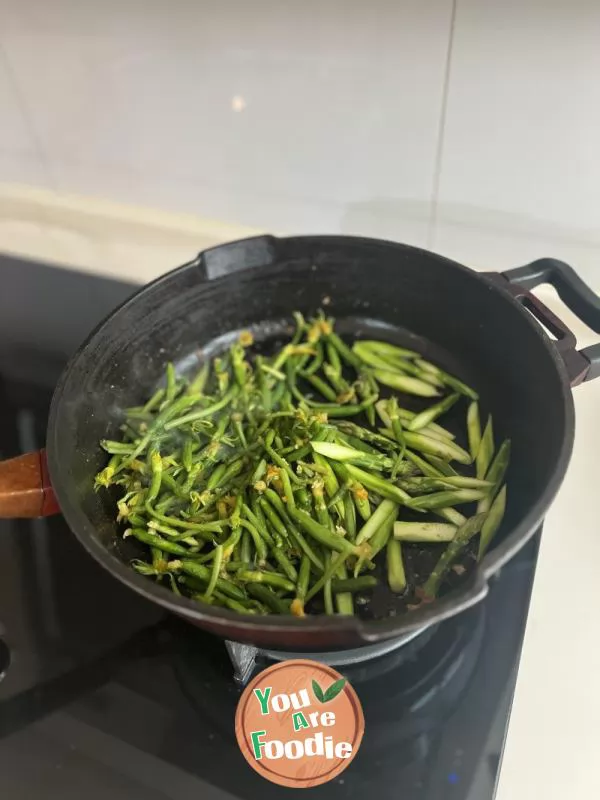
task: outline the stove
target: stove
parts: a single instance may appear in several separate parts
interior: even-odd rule
[[[165,613],[112,579],[83,551],[60,516],[48,519],[0,521],[0,796],[10,798],[152,800],[279,798],[294,791],[269,784],[248,767],[234,740],[234,714],[242,685],[258,671],[289,654],[266,652],[214,638]],[[511,706],[537,554],[539,534],[497,576],[485,601],[457,617],[379,649],[321,654],[350,680],[362,702],[367,729],[360,750],[346,771],[331,783],[309,790],[314,798],[362,798],[370,790],[383,800],[492,800]],[[65,361],[93,326],[136,289],[133,285],[0,256],[0,456],[5,458],[42,446],[51,392]]]

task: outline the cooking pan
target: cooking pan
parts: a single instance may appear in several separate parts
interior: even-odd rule
[[[574,437],[574,411],[570,387],[600,375],[600,344],[578,351],[573,334],[529,290],[542,283],[552,283],[566,304],[589,326],[600,333],[600,301],[565,263],[546,258],[504,273],[478,273],[434,253],[401,244],[366,238],[330,236],[279,238],[264,236],[218,246],[144,287],[100,324],[70,361],[56,389],[50,413],[46,450],[0,463],[0,516],[37,516],[61,511],[80,542],[103,567],[132,589],[191,622],[227,638],[282,650],[304,651],[356,647],[406,635],[463,611],[485,597],[491,577],[521,548],[538,527],[560,485],[568,465]],[[378,619],[314,616],[301,619],[281,616],[251,617],[189,600],[137,574],[128,564],[137,554],[135,542],[119,538],[115,517],[115,496],[92,490],[94,476],[106,463],[98,440],[114,436],[122,419],[121,410],[150,396],[170,360],[183,372],[196,370],[200,361],[228,344],[235,332],[251,327],[259,341],[277,340],[296,309],[309,316],[325,304],[336,319],[343,335],[369,334],[415,348],[479,390],[483,412],[493,413],[497,437],[511,436],[513,447],[508,481],[510,500],[502,529],[483,561],[443,597],[412,612]]]

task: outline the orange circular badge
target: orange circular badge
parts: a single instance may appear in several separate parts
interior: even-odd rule
[[[330,667],[311,660],[290,660],[273,665],[255,677],[244,690],[237,707],[235,726],[237,740],[244,757],[259,774],[274,783],[294,788],[311,787],[330,781],[341,773],[356,755],[364,733],[364,718],[361,705],[355,691],[339,673]]]

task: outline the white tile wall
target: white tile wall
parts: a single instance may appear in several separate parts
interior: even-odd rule
[[[36,141],[28,121],[8,63],[0,49],[0,183],[15,181],[23,181],[36,184],[45,184],[44,168]]]
[[[329,1],[316,5],[277,0],[190,3],[186,0],[145,3],[86,3],[1,0],[7,13],[0,40],[14,71],[57,189],[110,195],[120,200],[219,217],[247,224],[294,231],[374,228],[382,233],[424,243],[431,208],[437,138],[451,15],[452,0],[377,2],[367,9],[362,2]]]
[[[455,24],[437,212],[436,249],[466,260],[502,267],[551,253],[571,260],[600,280],[600,160],[597,153],[600,140],[600,4],[592,0],[458,0]]]
[[[48,186],[48,174],[9,65],[0,46],[0,187],[16,183],[24,183],[36,186]],[[40,259],[52,257],[53,243],[49,232],[42,223],[39,209],[28,215],[19,214],[15,220],[10,206],[2,202],[2,192],[0,192],[0,246],[5,245],[15,252],[21,252]]]
[[[35,145],[23,115],[7,65],[4,59],[0,56],[0,107],[2,111],[2,125],[0,125],[0,151],[7,155],[12,154],[32,157],[35,153]]]
[[[289,0],[203,0],[108,0],[101,4],[78,0],[0,0],[0,183],[19,182],[112,201],[278,232],[342,231],[387,237],[429,246],[458,259],[485,267],[506,267],[549,253],[570,261],[600,286],[600,163],[595,154],[600,135],[600,4],[595,0],[400,0],[396,1],[327,0],[302,4]],[[96,238],[79,247],[79,235],[55,234],[66,260],[104,263],[103,243]],[[133,269],[129,244],[123,242],[123,270]],[[132,243],[148,247],[136,231]]]

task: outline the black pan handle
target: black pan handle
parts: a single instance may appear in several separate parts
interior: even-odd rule
[[[543,258],[524,266],[506,271],[502,275],[508,282],[514,295],[547,327],[556,338],[556,343],[565,361],[572,385],[593,379],[600,376],[600,343],[577,351],[575,336],[552,312],[530,293],[530,290],[546,282],[554,287],[563,301],[577,316],[583,323],[596,332],[600,334],[600,298],[587,286],[570,266],[556,259]]]
[[[279,241],[276,237],[269,235],[261,235],[216,246],[200,253],[197,262],[204,279],[210,281],[253,268],[273,265],[278,259],[278,247]]]

